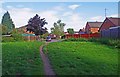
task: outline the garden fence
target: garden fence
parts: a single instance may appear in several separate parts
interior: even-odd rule
[[[114,27],[116,28],[112,28],[105,30],[101,31],[101,37],[104,38],[109,38],[120,39],[120,27]]]
[[[74,35],[70,34],[67,34],[66,36],[67,40],[69,38],[88,38],[86,39],[91,38],[100,38],[100,34],[99,33],[96,33],[92,34],[72,34]]]

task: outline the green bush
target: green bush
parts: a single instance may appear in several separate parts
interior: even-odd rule
[[[114,39],[100,38],[92,38],[88,39],[82,38],[70,38],[68,39],[63,40],[66,41],[80,41],[81,42],[82,41],[89,42],[87,41],[92,42],[96,42],[110,46],[113,46],[117,48],[120,48],[120,40],[118,39]]]
[[[4,37],[6,36],[2,37],[2,42],[14,42],[15,41],[13,37]]]
[[[23,41],[27,41],[20,35],[14,35],[10,37],[3,36],[2,38],[2,42],[10,42]]]
[[[101,38],[97,39],[93,38],[92,38],[87,41],[94,42],[98,42],[102,44],[108,45],[109,46],[113,46],[117,48],[120,48],[120,40],[118,39],[113,39]]]
[[[87,43],[88,40],[84,38],[70,38],[68,39],[63,40],[66,41],[86,41]]]

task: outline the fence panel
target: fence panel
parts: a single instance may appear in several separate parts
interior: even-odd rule
[[[120,27],[116,28],[113,28],[101,31],[101,37],[104,38],[115,38],[120,39]]]
[[[100,36],[100,34],[99,33],[95,33],[93,34],[72,34],[74,35],[68,34],[67,33],[66,38],[88,38],[86,39],[91,38],[99,38]]]

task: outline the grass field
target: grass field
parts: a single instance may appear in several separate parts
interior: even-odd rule
[[[115,49],[115,48],[100,44],[91,42],[59,42],[55,43],[51,43],[47,45],[44,49],[45,53],[49,55],[48,56],[50,60],[54,70],[55,71],[57,75],[117,75],[118,67],[118,49]]]
[[[43,75],[43,65],[40,57],[39,48],[41,44],[44,44],[40,42],[10,42],[8,43],[2,43],[2,74],[5,75]]]
[[[2,44],[0,42],[0,76],[2,76]]]

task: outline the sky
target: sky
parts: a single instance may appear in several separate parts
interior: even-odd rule
[[[106,14],[107,12],[107,17],[117,17],[118,15],[118,2],[3,2],[0,9],[0,21],[3,15],[6,11],[9,11],[11,17],[14,23],[16,28],[23,26],[27,24],[28,20],[37,14],[42,18],[45,18],[48,23],[48,24],[44,26],[47,27],[49,32],[50,32],[50,28],[53,27],[53,23],[60,19],[63,23],[67,24],[66,25],[64,29],[66,32],[68,28],[73,28],[75,31],[79,31],[81,28],[85,27],[86,23],[87,22],[91,22],[98,21],[103,22],[105,18],[105,8],[107,9]]]

